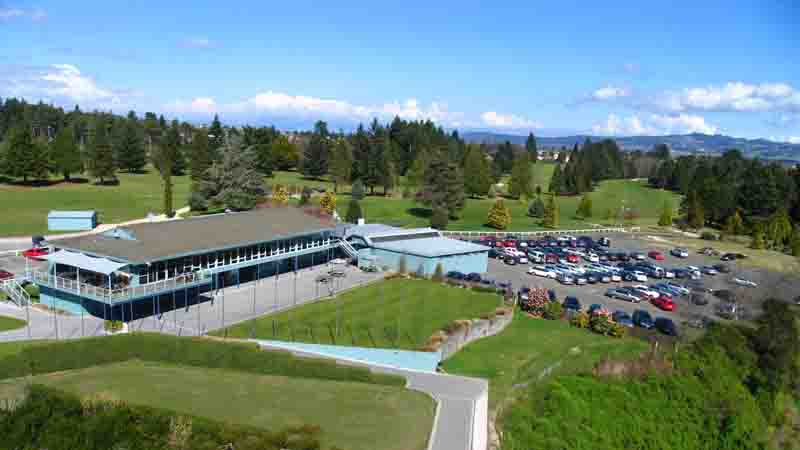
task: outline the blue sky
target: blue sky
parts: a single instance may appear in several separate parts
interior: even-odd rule
[[[84,109],[154,111],[193,121],[204,121],[217,112],[226,123],[274,123],[283,128],[305,127],[318,117],[344,129],[377,116],[385,121],[396,115],[410,119],[430,118],[448,128],[488,130],[518,134],[560,135],[578,133],[618,135],[705,132],[800,142],[800,8],[788,1],[664,2],[508,2],[431,1],[425,2],[263,2],[249,1],[135,2],[6,2],[0,1],[0,97],[17,96],[69,106],[78,102]]]

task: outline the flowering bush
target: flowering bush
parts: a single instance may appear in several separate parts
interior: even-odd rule
[[[588,328],[590,320],[588,313],[584,312],[580,312],[574,315],[570,321],[571,324],[579,328]]]
[[[542,288],[531,288],[527,294],[527,299],[520,299],[520,306],[521,309],[535,315],[540,316],[544,314],[546,308],[550,302],[546,289]]]
[[[557,302],[548,302],[548,304],[545,308],[543,314],[543,318],[550,320],[557,320],[561,318],[563,314],[563,308],[561,304]]]
[[[591,330],[599,334],[605,335],[609,335],[612,329],[615,324],[607,315],[603,314],[593,314],[590,320],[590,326]]]

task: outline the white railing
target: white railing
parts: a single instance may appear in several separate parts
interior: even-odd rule
[[[445,230],[439,232],[445,236],[505,236],[509,235],[526,236],[566,235],[593,233],[622,233],[639,232],[641,227],[632,227],[628,228],[622,227],[607,227],[603,228],[598,228],[571,230],[549,230],[527,231],[467,231]]]
[[[352,258],[356,258],[358,257],[358,253],[356,249],[348,242],[345,240],[343,238],[340,242],[340,247]]]
[[[30,302],[30,296],[26,290],[21,285],[14,278],[0,282],[0,290],[6,293],[11,301],[20,307],[28,305]]]
[[[57,276],[44,272],[32,271],[30,275],[31,281],[37,284],[72,293],[79,296],[91,298],[106,303],[113,303],[156,294],[171,290],[189,287],[209,282],[211,278],[210,274],[204,271],[184,274],[173,278],[150,283],[144,285],[113,289],[106,288],[79,282],[75,280]]]

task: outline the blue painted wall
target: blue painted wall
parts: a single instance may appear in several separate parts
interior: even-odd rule
[[[91,230],[95,228],[97,224],[96,215],[89,217],[77,217],[50,215],[48,218],[48,229],[51,231],[80,231]]]
[[[407,271],[421,273],[428,276],[432,275],[435,271],[437,264],[441,263],[445,273],[451,271],[458,271],[466,274],[474,272],[482,274],[488,272],[488,252],[482,252],[449,256],[431,257],[425,257],[380,249],[373,248],[359,250],[359,254],[363,256],[370,256],[376,258],[375,263],[381,267],[385,266],[394,271],[398,270],[401,258],[405,257]]]

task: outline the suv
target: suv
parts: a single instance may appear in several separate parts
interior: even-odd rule
[[[676,257],[681,258],[687,258],[689,255],[689,251],[683,248],[675,248],[670,251],[670,254]]]
[[[655,328],[665,334],[671,336],[678,336],[678,330],[674,322],[670,319],[662,317],[660,317],[655,320]]]
[[[649,329],[654,327],[652,316],[647,311],[643,310],[636,310],[633,314],[632,319],[633,323],[637,326],[642,328]]]

